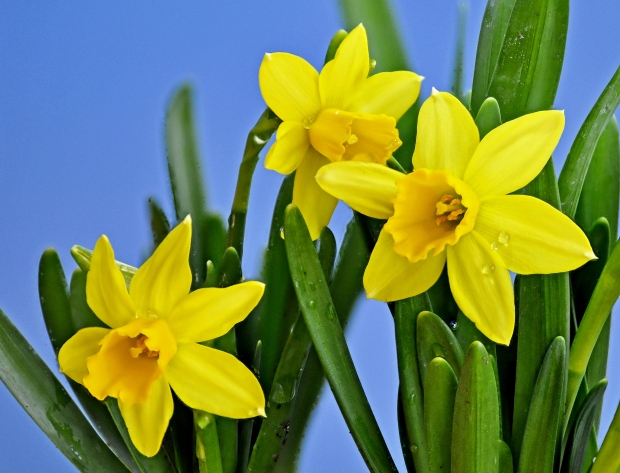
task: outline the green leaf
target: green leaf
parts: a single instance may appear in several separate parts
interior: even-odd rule
[[[108,328],[93,312],[88,305],[86,298],[86,285],[87,273],[77,268],[72,275],[70,286],[70,299],[72,324],[74,328],[75,332],[83,328],[90,327],[97,327]]]
[[[515,385],[515,394],[512,431],[512,450],[516,465],[518,464],[525,427],[539,370],[549,346],[556,337],[560,336],[566,340],[570,340],[570,303],[569,280],[567,272],[558,274],[521,276],[519,286],[518,337],[517,361]],[[553,165],[553,161],[550,158],[541,174],[526,187],[526,193],[543,200],[559,209],[559,198]]]
[[[303,317],[299,316],[291,331],[278,365],[270,393],[266,411],[267,418],[263,420],[248,467],[248,471],[267,473],[275,468],[280,451],[287,441],[291,420],[291,414],[294,406],[303,409],[307,406],[298,406],[296,399],[300,379],[303,374],[308,354],[312,346],[312,341]],[[318,254],[324,277],[330,280],[336,253],[336,241],[331,231],[326,226],[321,232],[319,243]]]
[[[459,380],[454,409],[454,416],[452,434],[452,473],[483,473],[496,471],[499,457],[499,435],[500,431],[498,397],[495,376],[487,351],[482,343],[475,341],[470,346],[467,352]]]
[[[505,121],[511,120],[527,113],[548,109],[552,107],[559,82],[563,63],[568,25],[569,7],[569,0],[516,0],[507,26],[504,40],[497,61],[497,65],[490,82],[487,96],[496,98],[500,106]]]
[[[444,358],[437,357],[430,362],[424,382],[424,422],[426,429],[428,445],[429,471],[435,473],[450,473],[451,467],[451,450],[454,407],[458,383],[457,377],[450,365]]]
[[[431,307],[427,295],[423,294],[396,302],[394,315],[397,355],[400,384],[400,401],[402,406],[409,443],[416,471],[420,473],[430,472],[429,463],[428,448],[424,423],[424,403],[423,380],[418,363],[416,340],[420,340],[416,335],[418,324],[418,317],[420,313],[424,313]]]
[[[194,411],[194,421],[196,437],[196,454],[198,461],[199,473],[224,473],[223,463],[221,455],[221,441],[219,438],[218,428],[215,415],[201,411]]]
[[[464,354],[458,341],[450,329],[438,316],[431,312],[421,312],[417,320],[417,355],[419,363],[421,376],[422,380],[426,379],[426,374],[427,368],[432,360],[436,357],[441,357],[447,361],[458,378],[460,375],[464,358]]]
[[[285,222],[285,241],[291,274],[302,312],[313,342],[337,402],[354,439],[369,469],[373,472],[392,472],[396,470],[386,445],[364,393],[358,377],[339,322],[318,257],[301,213],[297,207],[292,204],[287,207]]]
[[[200,281],[204,280],[205,272],[205,264],[208,259],[214,259],[205,255],[202,242],[208,237],[202,233],[201,223],[206,212],[206,195],[203,184],[203,177],[200,160],[193,107],[193,91],[189,85],[183,85],[174,94],[167,109],[165,125],[167,161],[177,220],[182,221],[187,215],[191,215],[194,222],[190,260],[190,264],[196,280]]]
[[[243,254],[243,248],[245,225],[252,181],[254,172],[259,159],[259,154],[278,128],[281,121],[270,109],[266,109],[248,134],[242,160],[240,166],[231,212],[228,220],[229,224],[227,242],[227,246],[235,248],[241,259]]]
[[[464,101],[463,84],[463,62],[467,28],[467,18],[469,10],[469,6],[467,2],[458,2],[458,14],[457,33],[456,52],[454,62],[452,85],[451,89],[453,94],[463,102]],[[465,106],[469,109],[469,105]]]
[[[564,403],[566,374],[565,370],[566,360],[566,341],[561,337],[556,337],[551,344],[546,354],[538,375],[525,428],[518,466],[519,473],[553,473],[560,432],[562,414]]]
[[[513,464],[512,453],[509,446],[503,441],[499,439],[499,467],[498,471],[502,473],[513,473],[514,469]]]
[[[620,295],[620,245],[617,241],[607,263],[596,286],[570,350],[567,398],[567,407],[564,422],[566,428],[576,396],[590,360],[592,352],[614,304]]]
[[[591,110],[574,140],[559,178],[559,186],[562,203],[562,211],[571,218],[575,217],[580,197],[591,161],[600,138],[609,121],[620,103],[620,67],[619,67]]]
[[[111,451],[101,439],[51,371],[5,314],[0,310],[0,378],[6,387],[39,427],[62,453],[80,472],[89,473],[127,472],[127,468],[123,464]]]
[[[470,108],[474,116],[476,116],[482,104],[489,96],[488,94],[489,86],[497,65],[497,61],[501,50],[515,0],[489,0],[484,13],[478,42],[475,66],[474,71],[471,104]]]
[[[258,324],[259,338],[262,342],[262,350],[260,371],[263,390],[268,393],[272,385],[276,368],[292,325],[297,317],[298,311],[296,298],[288,267],[285,243],[281,236],[284,225],[284,213],[287,205],[291,203],[294,180],[294,173],[283,180],[275,205],[270,231],[263,272],[264,281],[266,285],[265,292],[260,304],[260,318]]]
[[[175,473],[176,471],[164,448],[161,448],[157,454],[152,457],[147,457],[143,455],[136,449],[131,440],[126,426],[115,398],[107,397],[105,403],[115,423],[135,461],[142,473]]]
[[[586,458],[590,438],[593,432],[593,426],[596,416],[599,411],[603,401],[603,397],[608,383],[606,379],[601,381],[592,388],[581,405],[577,414],[575,423],[569,435],[569,437],[564,455],[564,462],[568,467],[564,470],[565,464],[562,465],[563,470],[567,473],[580,473],[584,467],[584,462]]]
[[[348,35],[347,31],[341,29],[336,32],[332,38],[328,47],[324,61],[325,64],[334,59],[336,53],[339,47],[342,42],[346,37]]]
[[[42,312],[54,352],[57,356],[60,349],[76,332],[71,319],[71,309],[66,279],[59,257],[54,249],[46,249],[40,259],[38,281],[39,294]]]
[[[474,323],[459,310],[457,315],[457,319],[453,329],[456,340],[458,341],[463,351],[466,351],[474,341],[478,341],[482,343],[489,354],[495,357],[496,353],[496,344],[489,339],[477,329]]]
[[[92,257],[92,251],[78,245],[74,245],[71,249],[71,254],[74,259],[82,271],[86,274],[90,269],[90,264]],[[115,261],[116,265],[123,275],[126,285],[130,284],[131,280],[137,271],[137,268],[117,261]]]
[[[620,448],[620,405],[619,405],[608,431],[602,444],[601,448],[596,457],[596,459],[590,473],[606,473],[617,472],[620,467],[620,456],[618,452]]]
[[[492,97],[488,97],[482,104],[476,116],[475,121],[479,131],[481,140],[492,130],[502,124],[501,114],[498,102]]]
[[[579,199],[575,216],[575,221],[584,229],[590,229],[598,218],[603,217],[608,219],[612,240],[617,239],[620,185],[620,148],[618,124],[616,117],[612,115],[596,144]]]
[[[164,211],[156,200],[152,196],[148,200],[148,207],[150,223],[154,246],[156,248],[164,239],[167,236],[171,229],[169,221]]]

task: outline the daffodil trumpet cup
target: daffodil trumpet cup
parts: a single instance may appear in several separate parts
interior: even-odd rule
[[[339,162],[324,166],[317,172],[316,179],[321,188],[362,214],[387,221],[380,234],[364,274],[364,286],[368,298],[391,302],[418,295],[428,290],[438,279],[446,263],[452,293],[459,307],[484,335],[497,343],[508,345],[513,335],[515,320],[514,292],[509,271],[519,274],[548,274],[573,270],[596,258],[585,234],[573,221],[552,206],[531,196],[514,194],[540,173],[556,146],[564,128],[564,114],[560,111],[543,111],[529,114],[503,124],[490,132],[481,140],[475,123],[469,112],[455,96],[434,90],[420,110],[416,147],[412,158],[414,171],[406,175],[376,163],[358,162]]]

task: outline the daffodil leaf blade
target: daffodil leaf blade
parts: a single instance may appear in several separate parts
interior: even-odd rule
[[[397,356],[400,384],[400,401],[402,405],[406,428],[408,445],[412,453],[415,470],[421,473],[430,472],[427,437],[424,421],[424,401],[423,380],[417,355],[418,351],[417,343],[420,339],[417,335],[419,317],[430,309],[430,302],[427,295],[424,293],[417,296],[395,302],[394,318],[396,338]]]
[[[581,384],[590,360],[593,351],[602,330],[609,317],[612,307],[620,295],[620,243],[617,241],[613,249],[597,283],[582,320],[576,333],[571,347],[568,366],[568,381],[566,409],[564,424],[566,428]]]
[[[475,341],[470,346],[466,353],[456,394],[452,435],[451,473],[475,473],[485,471],[496,471],[499,454],[499,444],[500,434],[498,397],[494,371],[490,363],[488,354],[482,343]]]
[[[558,183],[562,202],[562,211],[571,218],[575,217],[580,197],[591,161],[600,138],[612,116],[620,103],[620,67],[619,67],[591,110],[581,127],[572,145],[559,177]]]
[[[42,254],[39,265],[38,284],[40,301],[43,315],[52,346],[56,355],[64,343],[76,333],[72,321],[68,287],[64,271],[57,253],[54,249],[48,249]]]
[[[86,287],[87,273],[80,269],[76,269],[72,276],[70,284],[70,293],[71,317],[72,323],[76,332],[82,328],[91,327],[97,327],[108,328],[94,313],[88,305],[86,298]]]
[[[566,341],[561,337],[556,337],[550,345],[539,371],[529,410],[519,457],[519,470],[530,471],[553,472],[556,453],[556,446],[558,441],[564,405],[566,373],[565,369],[567,352]]]
[[[498,471],[504,473],[513,473],[514,471],[512,453],[508,444],[501,440],[498,441],[499,447],[499,467]]]
[[[480,138],[481,140],[492,130],[502,124],[501,113],[499,105],[496,99],[489,97],[482,104],[479,109],[475,119],[476,124],[480,133]]]
[[[417,323],[417,353],[422,381],[426,379],[427,371],[429,365],[432,360],[437,357],[441,357],[447,361],[458,378],[460,374],[464,358],[464,353],[458,341],[450,329],[438,316],[431,312],[423,312],[418,316]]]
[[[29,415],[54,444],[81,473],[126,472],[127,468],[123,464],[104,443],[52,372],[6,315],[0,310],[0,378],[6,387]]]
[[[618,451],[620,448],[620,404],[616,410],[616,411],[611,424],[604,439],[595,461],[589,473],[604,473],[617,471],[620,467],[620,455],[618,455]]]
[[[325,64],[334,59],[337,50],[340,45],[347,35],[347,31],[341,29],[336,32],[332,38],[328,47],[325,58],[324,62]]]
[[[153,239],[154,247],[158,246],[170,232],[171,228],[167,215],[163,209],[154,197],[150,197],[147,202],[151,229]]]
[[[141,473],[175,473],[176,471],[164,448],[161,448],[157,454],[152,457],[146,457],[139,452],[133,444],[126,426],[118,406],[118,401],[114,398],[108,397],[104,402],[110,413],[131,454]]]
[[[496,67],[499,54],[503,44],[511,13],[516,0],[492,0],[487,2],[483,17],[477,48],[472,90],[471,105],[472,114],[476,115],[481,105],[488,96],[489,85]]]
[[[428,451],[430,471],[448,471],[451,464],[452,433],[454,409],[458,380],[450,364],[443,358],[437,357],[430,362],[424,382],[424,421],[428,436]]]
[[[458,18],[456,40],[456,51],[454,61],[452,84],[451,88],[453,95],[463,102],[464,102],[463,84],[463,71],[464,53],[467,28],[467,18],[469,10],[468,3],[466,2],[459,2],[458,7]],[[469,104],[465,107],[469,109]]]
[[[367,465],[372,472],[396,472],[394,464],[365,395],[351,357],[322,269],[308,230],[300,211],[292,204],[286,208],[285,229],[285,241],[291,274],[303,316],[329,383],[346,422]]]
[[[567,473],[581,473],[583,469],[586,458],[589,445],[589,440],[593,432],[593,427],[596,416],[602,405],[604,394],[608,384],[607,380],[603,379],[592,387],[580,407],[577,414],[575,423],[570,433],[564,455],[564,462],[567,462]]]
[[[274,458],[278,458],[281,450],[287,442],[293,408],[297,403],[296,396],[299,386],[300,379],[303,374],[308,356],[312,347],[312,340],[301,314],[297,319],[291,331],[284,348],[276,371],[266,410],[267,417],[263,420],[248,466],[248,471],[269,471],[274,462]],[[336,254],[336,242],[332,232],[325,226],[321,233],[318,243],[318,255],[325,279],[330,281]]]
[[[90,270],[90,264],[92,257],[92,252],[93,251],[78,245],[74,245],[71,249],[71,255],[83,272],[86,273]],[[116,265],[121,272],[125,280],[125,283],[129,286],[131,280],[137,271],[135,267],[116,261]]]
[[[499,104],[505,121],[511,120],[529,112],[549,109],[553,104],[559,81],[563,63],[568,26],[569,0],[515,0],[495,69],[489,84],[488,95],[496,98]]]

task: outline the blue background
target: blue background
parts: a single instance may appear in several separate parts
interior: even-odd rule
[[[301,1],[286,0],[221,2],[175,1],[128,2],[112,1],[71,2],[4,1],[0,22],[0,304],[49,365],[57,368],[40,313],[37,292],[37,267],[40,254],[49,245],[58,249],[69,276],[74,266],[68,252],[73,243],[91,247],[103,232],[109,236],[120,260],[138,265],[150,241],[145,201],[152,194],[171,212],[162,132],[165,106],[176,86],[188,79],[196,88],[198,126],[211,205],[226,217],[230,208],[237,170],[247,133],[264,107],[256,80],[263,53],[284,50],[302,56],[319,68],[331,35],[342,26],[337,3],[329,0]],[[573,2],[563,77],[555,106],[566,111],[566,129],[555,156],[558,164],[563,161],[582,121],[620,62],[619,2],[607,1]],[[391,317],[382,303],[362,301],[347,333],[350,347],[371,404],[398,466],[404,471],[395,418],[397,378]],[[417,72],[426,77],[421,94],[428,97],[432,85],[440,90],[449,90],[458,13],[455,0],[413,1],[398,0],[395,7],[408,52]],[[0,387],[0,471],[75,471],[31,421],[4,387]],[[330,391],[326,389],[308,433],[301,460],[302,473],[366,471]],[[260,255],[267,240],[269,220],[281,176],[257,167],[248,220],[248,237],[244,269],[247,278],[257,275]],[[616,369],[620,352],[620,327],[615,323],[610,362],[612,375],[605,400],[603,430],[608,426],[620,396],[620,378]],[[473,0],[469,17],[465,80],[470,88],[475,50],[485,1]],[[351,211],[340,206],[332,227],[340,237]]]

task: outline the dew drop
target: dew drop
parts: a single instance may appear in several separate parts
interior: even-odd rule
[[[492,244],[491,242],[491,248],[496,251],[498,251],[499,247],[498,247],[497,243],[493,242]]]
[[[495,269],[495,265],[492,263],[489,264],[483,267],[482,272],[482,273],[486,275],[490,275]]]
[[[456,321],[451,321],[449,322],[449,326],[452,330],[456,330],[458,327],[458,322]]]
[[[510,240],[510,236],[507,232],[503,231],[502,231],[499,236],[498,239],[501,244],[505,246],[507,246]]]

